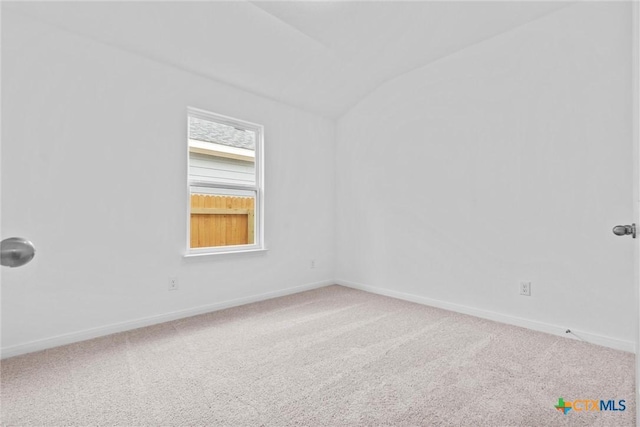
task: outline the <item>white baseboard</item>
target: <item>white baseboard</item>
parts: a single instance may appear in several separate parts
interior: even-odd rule
[[[344,286],[377,294],[452,311],[529,329],[573,339],[577,339],[591,343],[619,350],[635,353],[635,343],[631,341],[622,340],[582,331],[572,329],[571,335],[566,333],[567,328],[533,320],[513,316],[500,313],[467,306],[396,291],[365,285],[347,280],[337,279],[334,283]]]
[[[334,280],[327,280],[288,288],[276,291],[240,298],[218,303],[200,306],[187,309],[108,325],[65,334],[6,347],[0,349],[2,359],[86,340],[134,329],[211,312],[297,293],[335,284]]]
[[[481,309],[415,295],[366,285],[341,279],[316,282],[280,290],[192,308],[134,320],[107,325],[6,347],[0,349],[2,359],[86,340],[116,333],[188,317],[288,295],[335,284],[408,301],[461,313],[516,326],[573,339],[580,339],[587,342],[629,352],[635,352],[635,343],[578,330],[572,330],[572,334],[566,334],[564,327]]]

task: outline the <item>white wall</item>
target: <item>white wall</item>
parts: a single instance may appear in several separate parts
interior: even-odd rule
[[[613,236],[612,226],[632,222],[631,55],[631,4],[583,2],[483,42],[397,78],[380,87],[339,120],[337,131],[337,277],[346,283],[413,298],[552,331],[568,327],[590,340],[633,350],[635,323],[632,239]],[[532,280],[532,297],[518,296],[518,281]]]
[[[53,28],[3,9],[2,16],[2,235],[30,237],[38,247],[37,257],[27,268],[2,270],[2,355],[118,329],[112,325],[144,318],[160,320],[174,312],[196,310],[307,284],[327,283],[336,277],[348,283],[499,317],[549,324],[619,343],[633,343],[635,322],[631,239],[615,238],[610,231],[614,224],[632,222],[632,190],[630,62],[630,5],[586,3],[575,5],[402,76],[380,87],[339,121],[337,137],[329,120]],[[262,124],[266,128],[267,253],[185,259],[186,187],[185,115],[187,105]],[[527,299],[516,294],[519,280],[533,281],[533,296]],[[168,276],[179,277],[180,291],[167,292]],[[143,159],[148,163],[144,175],[137,168]],[[317,269],[309,269],[309,259],[316,258]]]
[[[2,18],[2,237],[26,236],[38,247],[34,262],[21,269],[2,269],[2,347],[10,353],[60,343],[61,339],[37,343],[55,336],[106,327],[115,324],[326,281],[333,278],[334,125],[331,121],[54,28],[3,9]],[[190,106],[265,125],[266,253],[225,255],[183,259],[186,241],[186,112]],[[167,290],[169,276],[178,276],[180,289],[172,293]],[[310,269],[311,258],[316,259],[316,269]],[[144,173],[138,167],[144,161]]]

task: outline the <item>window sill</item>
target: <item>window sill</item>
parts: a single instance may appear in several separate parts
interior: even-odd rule
[[[183,258],[193,258],[210,256],[221,255],[237,254],[258,253],[265,253],[269,250],[265,248],[260,248],[256,249],[237,250],[223,251],[208,252],[198,253],[187,253],[183,255]]]

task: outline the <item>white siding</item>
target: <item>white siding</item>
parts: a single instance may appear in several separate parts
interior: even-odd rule
[[[216,182],[221,183],[226,183],[247,184],[251,185],[255,184],[255,163],[240,160],[211,156],[195,153],[189,153],[189,179],[191,180]]]

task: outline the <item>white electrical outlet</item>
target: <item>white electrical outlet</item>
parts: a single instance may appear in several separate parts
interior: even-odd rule
[[[520,284],[520,295],[527,296],[531,296],[531,282],[525,281],[521,281]]]
[[[311,259],[310,262],[310,267],[311,269],[315,269],[316,267],[316,261],[315,259]]]
[[[174,291],[179,289],[178,278],[176,277],[172,277],[169,279],[169,283],[168,287],[169,291]]]

